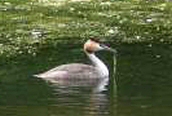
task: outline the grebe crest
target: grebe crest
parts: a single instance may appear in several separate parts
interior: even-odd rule
[[[84,51],[90,53],[94,53],[95,52],[103,49],[98,42],[92,39],[89,39],[84,45]]]

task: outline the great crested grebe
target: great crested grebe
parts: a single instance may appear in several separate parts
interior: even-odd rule
[[[116,53],[116,50],[104,45],[99,43],[92,39],[89,39],[84,45],[84,50],[89,59],[92,61],[92,65],[85,64],[79,63],[74,63],[61,65],[50,70],[46,72],[39,74],[33,76],[35,76],[51,82],[52,83],[64,85],[73,85],[90,86],[99,86],[99,89],[101,89],[106,85],[107,85],[109,78],[109,72],[107,67],[97,56],[96,58],[95,52],[102,50],[106,50],[111,52]]]

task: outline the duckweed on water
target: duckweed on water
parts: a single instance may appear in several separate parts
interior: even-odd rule
[[[32,1],[34,0],[27,0],[23,1],[19,0],[5,0],[0,2],[0,44],[0,56],[4,55],[9,57],[14,56],[25,53],[29,54],[34,55],[43,47],[51,46],[55,46],[58,42],[62,42],[66,40],[75,40],[79,42],[91,36],[94,36],[117,42],[130,43],[150,42],[163,43],[172,43],[172,2],[146,2],[137,0],[133,1],[118,1],[114,2],[104,1],[86,1],[74,2],[74,0],[70,1],[58,1],[52,0],[48,1],[42,0]]]

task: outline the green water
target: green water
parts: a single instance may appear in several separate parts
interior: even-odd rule
[[[36,57],[24,55],[19,57],[1,60],[0,75],[0,115],[3,116],[82,116],[121,116],[154,116],[152,115],[161,116],[171,116],[172,90],[172,81],[171,77],[172,73],[172,65],[171,61],[172,57],[171,50],[172,49],[171,45],[151,44],[127,44],[113,45],[111,46],[118,49],[116,76],[115,75],[117,90],[110,88],[116,85],[111,86],[105,92],[99,93],[92,93],[89,89],[76,87],[74,88],[53,86],[51,84],[32,76],[33,74],[44,71],[60,64],[74,62],[81,62],[88,63],[89,61],[81,49],[83,45],[59,45],[58,48],[49,48],[43,49]],[[102,52],[98,55],[107,63],[112,71],[112,55]]]

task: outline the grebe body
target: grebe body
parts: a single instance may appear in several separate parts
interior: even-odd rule
[[[84,45],[84,51],[93,64],[91,65],[79,63],[74,63],[61,65],[43,73],[37,75],[33,75],[39,78],[41,78],[48,81],[52,83],[55,83],[63,85],[73,85],[90,86],[94,86],[98,85],[101,88],[107,84],[109,79],[109,71],[107,67],[95,54],[95,52],[102,50],[105,50],[110,51],[116,53],[116,50],[104,45],[100,44],[99,43],[95,41],[90,39]]]

